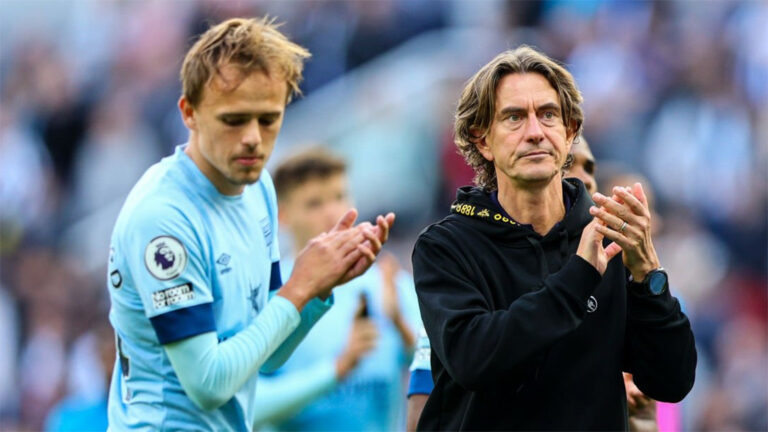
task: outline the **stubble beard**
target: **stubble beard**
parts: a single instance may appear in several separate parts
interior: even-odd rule
[[[513,183],[521,186],[525,188],[534,188],[545,187],[550,184],[560,171],[556,168],[546,172],[543,168],[533,167],[528,167],[528,170],[524,169],[517,172],[518,173],[511,172],[508,174],[497,167],[497,180],[500,174],[510,179]]]
[[[227,176],[228,180],[233,184],[239,186],[245,186],[250,185],[256,183],[260,179],[263,168],[259,167],[260,168],[239,169],[241,170],[236,169]]]

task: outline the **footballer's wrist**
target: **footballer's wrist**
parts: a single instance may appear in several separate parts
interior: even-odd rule
[[[281,296],[292,302],[298,311],[300,312],[312,298],[308,290],[302,289],[301,285],[296,284],[295,282],[290,279],[278,290],[276,294]]]
[[[322,301],[326,301],[332,294],[332,289],[328,289],[327,291],[323,291],[317,294],[317,298]]]

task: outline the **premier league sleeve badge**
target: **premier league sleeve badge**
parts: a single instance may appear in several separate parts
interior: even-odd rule
[[[182,243],[177,239],[171,236],[159,236],[150,241],[145,250],[145,255],[144,259],[146,267],[152,276],[160,280],[170,280],[179,276],[185,268],[188,260],[187,253]]]

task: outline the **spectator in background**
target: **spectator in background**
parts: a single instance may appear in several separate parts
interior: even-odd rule
[[[7,290],[4,283],[0,280],[0,340],[3,344],[3,348],[0,352],[0,425],[12,429],[16,425],[8,426],[9,419],[13,419],[19,407],[17,370],[19,366],[16,361],[19,349],[18,343],[20,338],[20,315],[17,302],[12,293]]]
[[[272,374],[262,375],[257,393],[261,410],[256,424],[269,424],[281,430],[358,430],[387,431],[402,429],[403,377],[414,346],[414,328],[419,319],[415,296],[410,276],[400,270],[393,256],[382,256],[366,274],[334,291],[335,305],[313,328],[285,365]],[[293,239],[293,250],[302,250],[311,238],[330,229],[336,220],[351,207],[348,191],[345,163],[327,151],[315,149],[296,154],[279,165],[275,171],[275,184],[278,195],[280,224],[288,229]],[[283,259],[281,274],[291,275],[293,261]],[[365,312],[361,312],[360,299],[364,299]]]
[[[591,195],[598,191],[597,183],[595,178],[596,168],[596,162],[589,145],[583,135],[579,135],[572,146],[570,152],[572,156],[572,160],[569,166],[565,168],[564,175],[565,178],[577,178],[582,181],[588,193]]]
[[[103,385],[100,394],[92,396],[81,394],[72,394],[59,401],[48,414],[44,429],[49,432],[60,432],[69,431],[73,432],[93,430],[105,431],[108,426],[107,410],[108,404],[108,386],[115,366],[115,356],[116,350],[114,333],[105,316],[99,323],[98,327],[90,332],[95,342],[94,347],[98,362],[96,366],[104,375]]]
[[[72,319],[73,306],[77,302],[85,302],[89,299],[78,299],[78,289],[87,283],[79,269],[65,256],[60,256],[48,245],[25,246],[20,252],[12,268],[12,288],[24,317],[23,339],[18,370],[18,391],[21,424],[34,430],[41,430],[46,413],[65,393],[68,368],[66,362],[66,350],[77,321]]]
[[[77,151],[74,160],[74,184],[71,205],[74,216],[82,217],[98,210],[116,201],[122,201],[143,172],[163,155],[159,151],[160,147],[148,126],[140,120],[136,98],[127,87],[114,88],[104,92],[91,114],[85,139]],[[104,237],[108,243],[109,231]]]
[[[53,216],[54,199],[52,181],[54,177],[48,152],[43,144],[23,121],[18,106],[8,99],[3,98],[0,113],[0,204],[0,238],[0,256],[13,251],[27,233],[34,230],[38,233],[50,233]]]

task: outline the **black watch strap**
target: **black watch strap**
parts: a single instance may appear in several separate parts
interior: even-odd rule
[[[664,268],[660,267],[653,270],[647,274],[644,280],[640,282],[634,281],[631,275],[629,276],[628,289],[639,295],[648,296],[656,296],[662,294],[668,290],[668,276]]]

